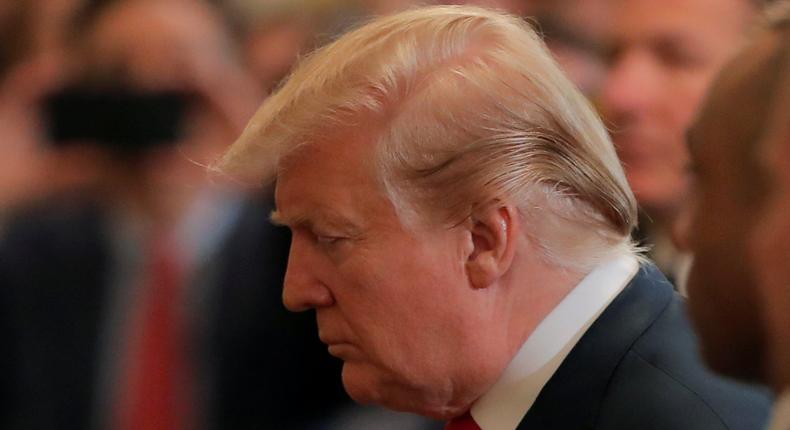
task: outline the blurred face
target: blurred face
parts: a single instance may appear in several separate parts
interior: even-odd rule
[[[179,91],[190,96],[178,142],[178,151],[161,151],[147,170],[155,189],[165,195],[166,205],[176,207],[186,207],[204,179],[205,173],[200,165],[214,159],[237,134],[248,114],[252,112],[257,101],[255,89],[230,52],[230,39],[217,12],[203,1],[143,1],[116,2],[102,11],[84,42],[88,51],[81,66],[109,75],[110,81],[137,88],[156,91]],[[185,162],[192,159],[198,163]]]
[[[612,20],[612,0],[567,0],[560,2],[542,2],[537,18],[546,33],[546,44],[563,70],[571,80],[585,95],[594,100],[598,100],[601,89],[608,73],[606,50],[613,25]]]
[[[372,151],[369,139],[359,136],[344,136],[333,141],[304,147],[287,158],[277,180],[275,220],[291,227],[293,237],[284,289],[284,303],[293,311],[316,309],[319,336],[328,346],[329,354],[344,360],[343,381],[347,391],[357,402],[382,404],[391,408],[440,417],[459,413],[496,379],[511,357],[512,352],[504,343],[504,319],[492,311],[490,291],[472,289],[463,264],[470,247],[470,240],[463,227],[450,228],[419,226],[408,229],[401,223],[389,199],[381,192],[372,172]]]
[[[651,215],[659,217],[672,216],[683,197],[687,184],[685,169],[688,159],[684,135],[712,78],[727,59],[740,45],[745,24],[752,11],[746,0],[668,0],[660,3],[650,0],[618,0],[617,5],[614,38],[614,49],[610,74],[603,92],[603,102],[605,113],[613,127],[613,137],[630,183],[640,203]]]
[[[749,58],[740,58],[718,81],[698,121],[689,133],[690,147],[695,169],[694,206],[687,238],[696,257],[688,284],[690,311],[700,335],[704,356],[715,370],[743,379],[764,379],[765,340],[764,315],[756,274],[767,261],[751,259],[749,245],[765,212],[767,197],[773,185],[772,175],[759,163],[757,145],[761,139],[772,88],[764,82],[773,80],[768,76],[757,77],[744,74],[763,61],[772,48],[767,44],[760,44],[749,49]],[[786,253],[782,264],[786,265]]]

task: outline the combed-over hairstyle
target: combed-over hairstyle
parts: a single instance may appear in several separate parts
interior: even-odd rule
[[[377,19],[350,32],[302,60],[285,84],[265,101],[243,133],[218,164],[218,170],[231,174],[251,175],[265,182],[274,179],[283,158],[300,145],[316,142],[333,131],[357,127],[372,131],[371,144],[376,144],[379,180],[404,220],[415,216],[452,225],[463,221],[481,207],[497,201],[516,202],[529,227],[530,235],[557,263],[586,268],[615,251],[631,251],[630,234],[636,223],[636,204],[607,133],[594,110],[558,68],[537,34],[520,18],[474,7],[441,6],[415,9]]]

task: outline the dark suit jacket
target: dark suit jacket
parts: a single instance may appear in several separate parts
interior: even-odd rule
[[[0,429],[91,429],[98,397],[96,380],[100,362],[100,338],[105,321],[113,265],[106,211],[94,202],[68,195],[22,211],[6,228],[0,248]],[[208,428],[257,429],[269,428],[300,429],[350,402],[339,379],[340,362],[330,357],[317,337],[313,313],[292,314],[285,310],[280,299],[290,237],[286,229],[275,228],[267,222],[271,206],[270,198],[263,197],[248,202],[223,242],[196,276],[208,296],[195,332],[195,344],[200,352],[198,367],[207,392],[204,422]]]
[[[600,316],[570,353],[544,388],[519,426],[518,430],[708,430],[712,429],[757,430],[764,428],[768,417],[770,404],[767,392],[718,377],[705,368],[699,355],[697,342],[687,319],[684,301],[675,293],[666,278],[653,265],[644,265],[634,279]]]

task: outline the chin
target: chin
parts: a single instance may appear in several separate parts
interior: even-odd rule
[[[466,408],[448,406],[442,397],[426,386],[411,385],[397,382],[396,378],[383,374],[374,367],[365,363],[353,363],[345,362],[343,367],[342,376],[343,385],[348,395],[357,403],[365,405],[374,404],[392,410],[412,413],[441,420],[445,420],[456,416],[466,411]]]
[[[387,402],[387,397],[385,392],[387,389],[387,384],[382,383],[382,379],[374,367],[368,363],[352,362],[347,361],[343,363],[342,374],[342,379],[343,385],[348,395],[356,402],[363,405],[374,404],[381,405],[391,409],[396,409]]]

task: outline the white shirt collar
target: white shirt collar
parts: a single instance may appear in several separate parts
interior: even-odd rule
[[[633,255],[615,257],[596,267],[550,312],[527,339],[499,379],[490,390],[474,403],[470,411],[471,415],[482,430],[515,430],[534,402],[540,392],[576,343],[610,303],[624,288],[638,271],[639,263]]]
[[[769,430],[785,430],[790,429],[790,390],[786,390],[776,400],[773,410],[770,425],[766,428]]]

